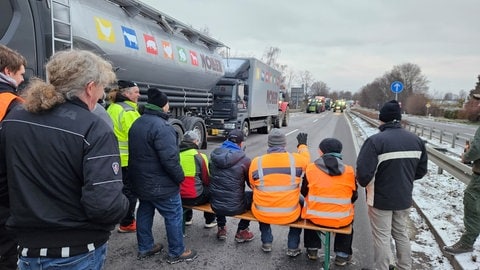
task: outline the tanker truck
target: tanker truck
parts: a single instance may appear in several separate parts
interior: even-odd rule
[[[56,51],[74,48],[90,50],[109,60],[114,66],[118,79],[135,81],[138,85],[141,93],[140,102],[146,102],[146,90],[150,87],[157,87],[167,94],[170,104],[171,122],[181,140],[185,130],[194,130],[201,136],[201,148],[206,149],[207,130],[204,119],[211,110],[213,99],[210,91],[224,74],[223,58],[215,52],[217,48],[226,46],[222,43],[139,1],[130,0],[3,0],[0,3],[1,16],[0,23],[0,43],[13,48],[25,56],[28,62],[26,69],[26,77],[35,76],[45,78],[44,66],[49,57]]]
[[[288,103],[285,99],[285,94],[281,89],[281,73],[257,59],[253,58],[230,58],[223,59],[225,68],[225,75],[211,91],[214,97],[213,109],[211,117],[206,120],[207,128],[209,135],[226,135],[230,131],[234,129],[241,129],[245,136],[248,136],[253,129],[259,133],[268,134],[273,127],[287,126],[289,119],[289,108]]]

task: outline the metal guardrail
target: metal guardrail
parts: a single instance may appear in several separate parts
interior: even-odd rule
[[[446,171],[459,180],[466,184],[468,184],[473,173],[472,172],[471,167],[456,160],[444,154],[445,151],[439,150],[438,148],[427,145],[426,147],[429,158],[429,160],[435,163],[439,168],[439,172],[437,173],[442,173],[442,169]],[[374,127],[378,127],[380,124],[379,120],[372,119],[358,112],[350,111],[349,113],[353,114],[369,124]]]

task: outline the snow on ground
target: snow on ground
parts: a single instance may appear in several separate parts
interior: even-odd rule
[[[415,202],[432,225],[442,240],[447,245],[454,244],[460,237],[464,229],[463,220],[463,192],[466,185],[449,174],[445,170],[442,174],[438,174],[438,167],[434,163],[429,161],[428,167],[428,174],[422,179],[415,181],[413,195]],[[441,270],[454,269],[450,263],[448,258],[444,256],[439,245],[426,222],[420,215],[414,207],[410,216],[416,230],[411,238],[412,254],[414,264],[425,266],[425,269],[436,269]],[[456,255],[455,259],[462,268],[466,270],[480,270],[480,240],[477,239],[472,253],[468,253]],[[352,115],[354,125],[362,131],[365,139],[370,136],[379,132],[378,128],[372,128],[365,122],[359,118]],[[429,144],[437,146],[443,146],[437,141],[427,140]],[[460,148],[453,149],[448,149],[459,154],[464,150]]]

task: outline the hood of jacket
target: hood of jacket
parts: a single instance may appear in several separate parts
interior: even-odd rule
[[[197,145],[198,144],[192,143],[194,142],[181,141],[179,147],[180,152],[186,151],[192,149],[199,149]]]
[[[326,154],[314,161],[315,165],[321,170],[328,174],[328,175],[335,176],[341,175],[345,171],[345,167],[342,159],[338,158],[338,157]]]
[[[226,140],[220,147],[212,151],[210,159],[218,167],[223,169],[231,167],[240,161],[245,155],[245,154],[238,145],[230,141]]]

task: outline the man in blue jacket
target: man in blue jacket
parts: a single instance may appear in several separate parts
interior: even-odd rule
[[[388,102],[380,109],[379,120],[384,123],[379,127],[381,132],[369,137],[363,144],[357,159],[356,170],[356,179],[359,185],[366,188],[366,193],[369,219],[371,224],[374,243],[374,259],[375,269],[389,269],[390,241],[390,233],[395,241],[398,269],[411,269],[411,250],[407,227],[407,221],[412,203],[413,180],[422,178],[427,172],[427,165],[428,161],[426,149],[423,141],[416,135],[402,128],[401,123],[401,109],[396,99]]]
[[[137,223],[138,259],[143,259],[160,252],[163,247],[160,243],[155,244],[152,232],[153,219],[156,209],[163,216],[167,233],[168,249],[167,263],[173,264],[183,261],[192,261],[198,256],[196,251],[185,248],[183,237],[183,216],[180,192],[180,185],[184,179],[184,173],[180,164],[179,153],[176,131],[168,121],[168,115],[169,105],[167,96],[157,88],[150,88],[147,93],[148,98],[143,115],[134,122],[129,131],[129,165],[128,176],[131,181],[133,191],[139,198],[139,207],[137,211]]]

